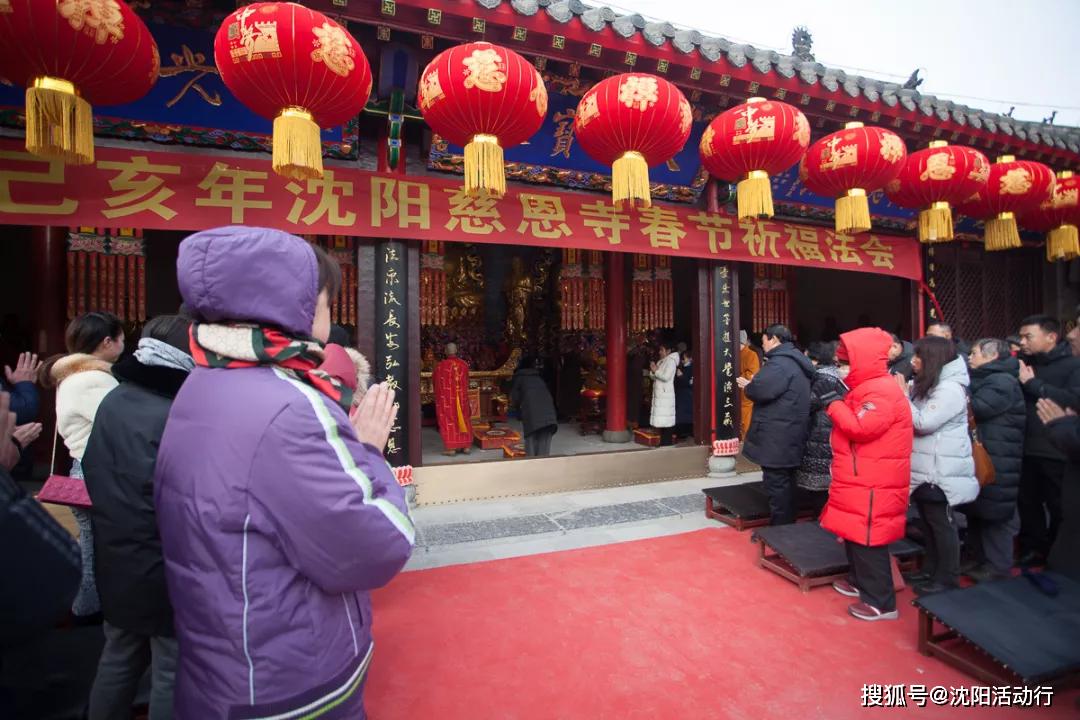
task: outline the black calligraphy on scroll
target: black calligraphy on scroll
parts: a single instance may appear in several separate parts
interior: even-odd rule
[[[733,315],[734,309],[732,267],[727,262],[714,265],[712,290],[714,360],[715,372],[714,384],[715,402],[715,436],[718,441],[738,437],[738,427],[735,402],[737,368],[733,332]]]
[[[407,255],[405,244],[399,241],[386,241],[376,245],[375,258],[375,275],[378,285],[376,293],[375,354],[372,365],[374,375],[394,390],[401,408],[387,444],[385,455],[391,465],[402,465],[407,463],[408,453],[407,416],[407,406],[405,402],[408,393],[407,354],[408,324],[407,301],[408,296],[406,259]]]

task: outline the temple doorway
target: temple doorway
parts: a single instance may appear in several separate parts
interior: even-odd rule
[[[625,254],[623,277],[626,335],[625,360],[627,425],[631,433],[629,442],[605,442],[603,436],[608,399],[608,278],[604,252],[522,246],[431,242],[423,246],[420,287],[422,444],[424,465],[507,460],[526,456],[521,411],[511,400],[514,374],[523,364],[534,368],[554,404],[557,430],[551,440],[550,454],[560,456],[645,450],[659,443],[659,435],[648,428],[651,385],[648,373],[661,342],[691,344],[690,308],[695,262]],[[448,442],[438,423],[436,369],[450,347],[468,370],[468,417],[454,422],[471,436]],[[680,427],[676,443],[692,443],[693,421]],[[679,371],[692,374],[690,366]]]

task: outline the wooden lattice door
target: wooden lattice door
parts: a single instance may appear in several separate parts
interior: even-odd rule
[[[1017,332],[1021,319],[1038,311],[1041,306],[1042,255],[1037,249],[1025,248],[1004,252],[987,253],[979,246],[966,246],[960,242],[931,246],[927,251],[927,282],[937,299],[945,321],[952,325],[956,336],[971,341],[984,337],[1004,337]],[[928,309],[930,322],[940,319],[932,305]]]

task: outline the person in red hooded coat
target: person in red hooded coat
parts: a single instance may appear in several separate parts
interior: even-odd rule
[[[898,618],[888,545],[904,537],[909,494],[913,431],[912,417],[908,400],[886,367],[892,336],[878,328],[861,328],[842,335],[837,353],[838,360],[848,362],[850,370],[845,382],[851,389],[845,398],[828,401],[827,412],[833,423],[831,442],[833,451],[832,478],[827,505],[821,517],[821,526],[843,538],[851,569],[848,581],[837,581],[833,586],[839,593],[861,600],[849,606],[849,613],[858,619],[873,620]]]

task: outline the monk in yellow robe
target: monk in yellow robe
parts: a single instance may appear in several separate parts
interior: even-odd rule
[[[741,329],[740,334],[740,376],[750,381],[760,370],[760,359],[756,352],[750,347],[747,332]],[[750,427],[753,409],[753,403],[747,397],[744,391],[740,389],[741,417],[741,426],[740,439],[744,440]]]

